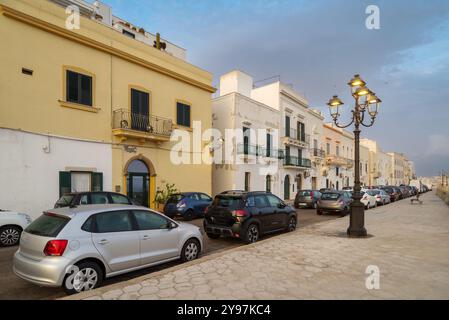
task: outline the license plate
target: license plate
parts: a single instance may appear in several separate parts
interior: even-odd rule
[[[300,206],[307,206],[307,203],[299,203]]]

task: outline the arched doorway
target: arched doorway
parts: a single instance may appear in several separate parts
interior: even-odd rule
[[[286,175],[284,181],[284,198],[285,200],[289,200],[290,198],[290,179],[289,175]]]
[[[136,159],[130,162],[127,167],[127,184],[126,182],[127,190],[127,195],[135,202],[143,206],[149,207],[149,200],[150,178],[150,173],[149,169],[145,163],[141,160]]]

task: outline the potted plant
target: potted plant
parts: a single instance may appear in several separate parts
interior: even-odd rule
[[[173,194],[178,193],[178,191],[175,186],[175,184],[171,184],[167,183],[162,191],[161,189],[157,188],[154,201],[156,205],[158,211],[163,212],[164,208],[165,205],[167,201]]]

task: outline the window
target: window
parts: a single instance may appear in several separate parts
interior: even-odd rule
[[[244,190],[248,192],[249,190],[250,192],[250,174],[249,172],[245,172],[245,188]]]
[[[212,200],[208,195],[204,194],[199,194],[200,200],[203,201],[212,201]]]
[[[339,167],[337,167],[335,168],[336,172],[337,177],[339,174]]]
[[[145,211],[135,211],[133,212],[137,222],[137,224],[140,230],[151,230],[168,229],[168,220],[161,216],[157,214],[151,212]]]
[[[187,127],[191,127],[191,106],[187,104],[179,102],[177,102],[177,124],[181,126]]]
[[[108,195],[104,193],[95,193],[90,195],[91,197],[91,204],[108,204],[109,202]]]
[[[122,30],[123,35],[127,36],[133,39],[135,39],[135,34],[126,30]]]
[[[99,172],[76,172],[64,171],[59,173],[59,185],[60,197],[61,197],[72,192],[80,192],[99,191],[103,191],[103,174]]]
[[[57,236],[60,232],[70,220],[69,218],[52,214],[44,214],[37,219],[28,226],[25,230],[28,233],[40,236],[53,238]]]
[[[132,231],[132,226],[128,211],[112,211],[114,212],[109,212],[97,214],[95,218],[96,222],[97,228],[98,233],[104,233],[121,232]]]
[[[336,155],[339,156],[340,154],[340,150],[339,146],[336,146]]]
[[[88,196],[89,195],[85,194],[81,196],[80,200],[80,204],[83,205],[88,205],[89,203]]]
[[[130,204],[130,202],[126,196],[118,194],[111,194],[112,202],[115,204]]]
[[[282,202],[279,198],[273,195],[268,195],[266,196],[269,203],[271,207],[278,207]]]
[[[285,116],[285,135],[286,137],[290,137],[290,118],[289,116]]]
[[[66,101],[83,105],[93,106],[93,78],[90,76],[78,73],[73,71],[67,70],[66,73]]]
[[[271,134],[267,133],[266,140],[266,157],[271,157],[272,153],[271,155],[271,149],[273,144],[272,141],[273,143],[273,138]]]
[[[255,197],[254,195],[255,205],[258,208],[265,208],[270,206],[270,205],[265,195],[256,195]]]
[[[188,197],[188,199],[194,200],[195,201],[199,201],[199,197],[198,194],[194,193],[192,195],[191,193]]]
[[[272,176],[268,175],[266,177],[266,190],[267,192],[271,192],[271,177]]]
[[[326,154],[329,155],[330,153],[330,143],[326,143]]]

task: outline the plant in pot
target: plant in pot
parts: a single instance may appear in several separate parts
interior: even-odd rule
[[[157,188],[154,201],[156,203],[157,209],[158,211],[163,212],[164,206],[169,198],[174,194],[180,192],[176,189],[175,184],[172,184],[166,183],[163,190]]]

